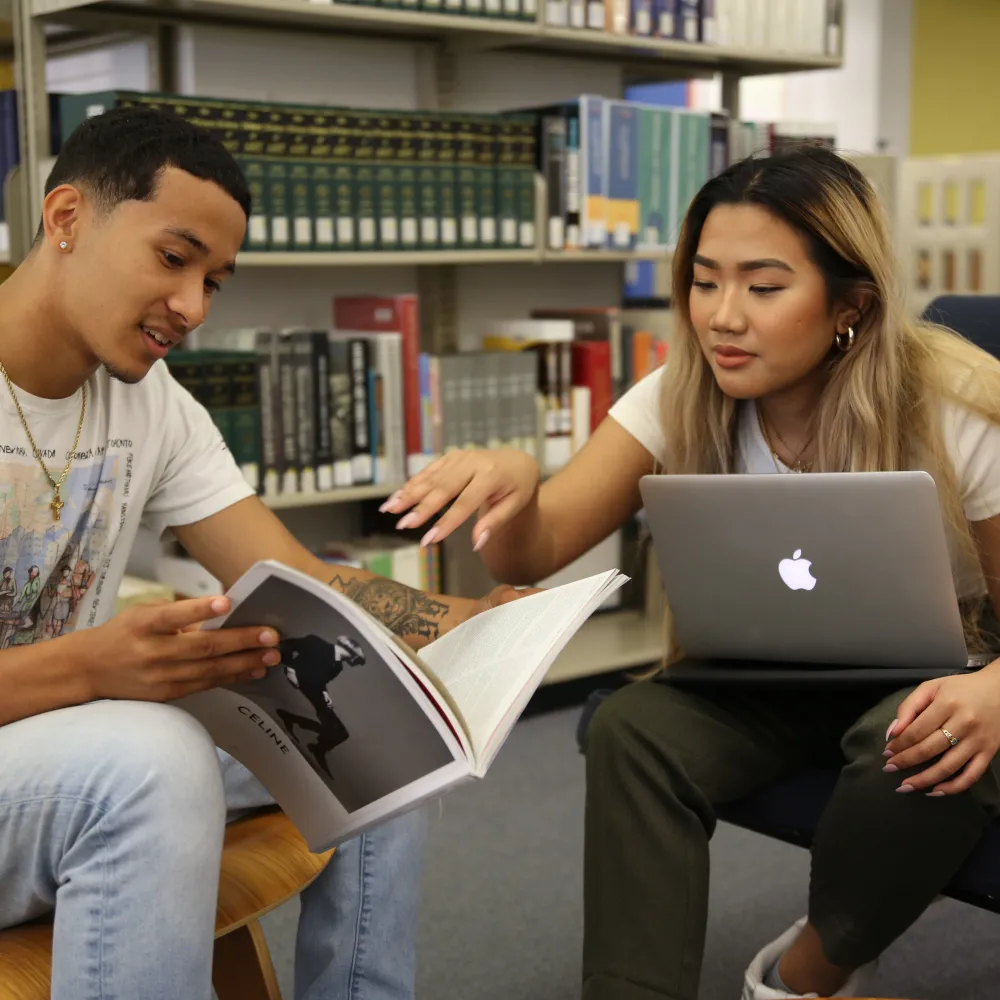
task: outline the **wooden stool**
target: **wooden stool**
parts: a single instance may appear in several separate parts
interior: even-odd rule
[[[282,1000],[259,918],[297,895],[318,876],[334,851],[313,855],[296,829],[283,813],[273,810],[231,823],[227,828],[220,875],[213,967],[213,984],[220,1000]],[[52,922],[50,917],[0,932],[0,1000],[49,1000],[51,983]]]

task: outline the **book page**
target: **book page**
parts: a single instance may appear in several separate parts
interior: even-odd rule
[[[471,618],[421,651],[420,660],[426,671],[433,674],[438,684],[446,688],[461,717],[478,759],[482,758],[494,735],[534,678],[537,686],[552,660],[590,613],[626,578],[613,571],[514,601]]]

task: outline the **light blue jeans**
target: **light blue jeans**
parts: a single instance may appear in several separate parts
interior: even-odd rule
[[[217,750],[202,725],[177,707],[143,702],[103,701],[46,713],[0,727],[0,928],[19,924],[55,909],[52,1000],[209,1000],[219,867],[225,824],[244,810],[272,804],[267,792],[242,766]],[[295,992],[296,1000],[403,1000],[413,997],[420,865],[427,818],[419,809],[341,846],[322,874],[302,894],[296,953]]]

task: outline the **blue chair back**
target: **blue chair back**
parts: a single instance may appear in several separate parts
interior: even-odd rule
[[[946,295],[935,298],[925,309],[922,318],[950,328],[995,357],[1000,358],[1000,296],[990,295]]]

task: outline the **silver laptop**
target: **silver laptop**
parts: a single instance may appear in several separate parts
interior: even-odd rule
[[[934,481],[925,471],[888,473],[647,476],[641,482],[642,497],[679,643],[687,658],[684,668],[712,665],[715,680],[731,674],[746,677],[749,667],[760,680],[789,679],[791,666],[815,676],[818,665],[842,679],[868,677],[875,671],[885,679],[918,679],[966,670],[982,663],[967,656],[943,520]]]

